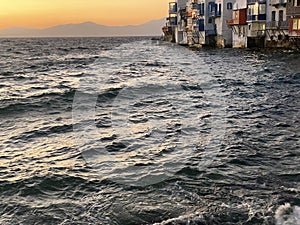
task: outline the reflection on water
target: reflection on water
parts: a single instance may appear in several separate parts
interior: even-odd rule
[[[300,72],[299,55],[292,53],[277,53],[263,54],[231,49],[194,51],[164,43],[157,44],[144,38],[71,38],[67,39],[1,39],[0,44],[4,50],[0,56],[0,189],[3,199],[0,203],[0,224],[213,224],[283,224],[288,221],[292,224],[298,224],[300,202],[299,193],[299,99]]]

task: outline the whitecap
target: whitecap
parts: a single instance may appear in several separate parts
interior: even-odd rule
[[[300,207],[298,206],[291,206],[291,204],[289,203],[285,203],[284,205],[278,206],[280,207],[276,210],[275,215],[276,225],[300,225]]]

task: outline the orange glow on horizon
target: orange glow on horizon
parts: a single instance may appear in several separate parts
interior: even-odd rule
[[[115,0],[113,1],[101,0],[21,0],[0,0],[0,28],[14,27],[17,26],[35,28],[43,28],[53,26],[60,24],[79,23],[89,21],[100,24],[112,26],[133,25],[141,24],[151,20],[160,19],[167,16],[168,4],[169,0]]]

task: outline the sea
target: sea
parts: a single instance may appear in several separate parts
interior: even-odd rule
[[[195,50],[147,37],[109,37],[103,38],[36,38],[0,39],[0,225],[78,225],[82,224],[103,225],[230,225],[234,224],[247,225],[274,224],[279,225],[300,225],[300,54],[289,51],[268,51],[206,48]]]

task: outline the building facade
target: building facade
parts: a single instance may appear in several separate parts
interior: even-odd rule
[[[286,10],[287,16],[289,19],[289,31],[288,33],[290,41],[293,47],[299,49],[300,51],[300,0],[289,0],[287,3],[287,8]]]
[[[169,15],[167,19],[166,25],[163,29],[165,40],[172,41],[183,45],[187,45],[195,47],[208,46],[243,48],[250,47],[283,47],[290,48],[293,46],[300,49],[300,0],[179,0],[169,3]]]
[[[269,5],[267,17],[266,28],[266,46],[269,47],[288,47],[289,43],[289,35],[288,37],[289,29],[289,19],[286,14],[287,0],[270,0]]]
[[[235,4],[235,0],[215,0],[215,8],[216,12],[215,14],[214,21],[216,28],[217,37],[216,38],[216,45],[219,47],[231,47],[232,45],[232,32],[231,28],[227,26],[227,20],[231,19],[232,18],[233,10],[233,5]]]
[[[265,43],[266,29],[266,24],[267,4],[266,0],[247,0],[247,21],[248,25],[247,44],[248,47],[264,47]]]
[[[237,0],[234,6],[233,10],[232,19],[228,20],[227,19],[227,24],[232,30],[232,47],[235,48],[247,48],[247,37],[248,33],[247,14],[247,7],[246,0]]]
[[[287,2],[287,11],[286,13],[289,18],[290,18],[289,29],[289,37],[293,37],[291,38],[296,39],[300,38],[300,0],[289,0],[291,1]]]

